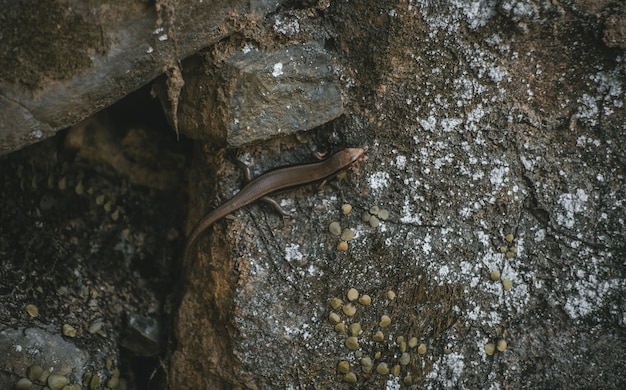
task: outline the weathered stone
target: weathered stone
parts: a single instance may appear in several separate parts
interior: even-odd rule
[[[281,1],[241,1],[219,2],[182,0],[176,2],[156,1],[156,6],[149,2],[129,2],[109,0],[95,3],[73,0],[60,2],[14,1],[3,0],[0,18],[0,146],[0,155],[52,136],[58,130],[72,125],[118,100],[130,92],[144,85],[187,56],[220,40],[238,28],[237,19],[261,16],[277,7]]]
[[[210,140],[222,144],[237,146],[255,141],[314,128],[330,121],[343,113],[343,108],[341,92],[334,70],[332,57],[316,45],[288,45],[269,51],[262,51],[252,48],[241,51],[229,58],[219,67],[199,57],[190,60],[183,65],[185,85],[182,92],[178,113],[178,128],[180,132],[195,139]],[[157,91],[167,107],[165,87],[163,82]]]

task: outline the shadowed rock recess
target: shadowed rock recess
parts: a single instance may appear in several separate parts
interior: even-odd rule
[[[45,142],[3,157],[0,167],[4,187],[0,201],[6,215],[0,226],[0,352],[3,384],[46,383],[45,371],[54,368],[70,384],[84,387],[257,389],[274,388],[626,388],[626,263],[626,143],[624,3],[615,1],[374,1],[342,2],[324,1],[261,3],[228,11],[218,6],[166,1],[112,4],[111,9],[133,10],[150,28],[130,46],[159,52],[162,33],[173,43],[159,60],[136,60],[115,78],[99,74],[92,84],[118,86],[117,94],[94,92],[91,108],[67,108],[79,93],[46,93],[89,74],[90,66],[119,51],[107,28],[124,24],[112,15],[101,39],[97,29],[84,28],[89,53],[63,74],[46,67],[23,46],[14,44],[12,66],[5,57],[3,72],[21,61],[37,63],[28,78],[2,76],[0,96],[8,102],[0,123],[26,118],[19,138],[46,121],[45,137],[61,127],[74,126]],[[366,158],[322,187],[312,184],[280,192],[273,197],[290,216],[284,218],[258,201],[209,226],[183,264],[181,254],[185,236],[204,215],[237,193],[246,182],[235,157],[250,167],[254,177],[277,167],[314,161],[309,152],[368,146]],[[145,83],[146,87],[84,121],[79,121]],[[74,358],[52,363],[53,352],[76,351]],[[203,24],[204,35],[184,28],[215,14]],[[54,112],[54,123],[36,112]],[[110,16],[101,8],[88,18]],[[13,149],[3,135],[3,151]]]

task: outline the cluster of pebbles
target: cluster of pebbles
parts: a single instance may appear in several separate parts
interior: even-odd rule
[[[400,335],[393,337],[389,328],[393,321],[390,315],[384,314],[378,317],[371,328],[365,330],[361,323],[353,320],[359,310],[364,310],[372,304],[372,298],[366,294],[360,294],[356,288],[351,288],[346,292],[347,303],[337,297],[333,297],[330,301],[331,312],[328,317],[329,322],[334,326],[334,331],[339,335],[345,337],[343,344],[347,349],[347,358],[338,362],[337,371],[341,376],[341,380],[348,383],[356,383],[361,376],[365,381],[373,375],[387,376],[392,375],[398,377],[403,375],[403,383],[408,384],[413,383],[413,378],[410,372],[409,366],[413,358],[427,353],[427,347],[425,343],[420,343],[417,337],[407,337]],[[386,294],[387,300],[392,301],[396,298],[395,292],[390,290]]]

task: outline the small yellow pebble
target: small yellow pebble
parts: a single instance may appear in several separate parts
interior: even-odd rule
[[[331,299],[330,304],[333,309],[338,309],[343,303],[344,302],[340,299],[335,297]]]
[[[502,284],[505,291],[507,291],[511,289],[512,287],[512,282],[511,280],[507,278],[502,280]]]
[[[386,315],[382,315],[379,324],[380,327],[383,328],[387,327],[391,323],[391,319],[390,317]]]
[[[369,368],[370,372],[373,365],[371,358],[367,356],[364,356],[360,361],[361,364],[363,368]]]
[[[344,215],[348,215],[352,210],[352,206],[349,204],[344,204],[341,206],[341,210]]]
[[[404,341],[403,341],[399,343],[399,346],[400,352],[406,352],[407,348],[407,343]]]
[[[417,350],[418,354],[423,355],[427,352],[427,348],[426,344],[422,343],[421,343],[418,348]]]
[[[511,233],[510,233],[505,236],[505,240],[510,243],[513,242],[514,238],[514,235]]]
[[[514,252],[509,250],[505,253],[505,257],[511,259],[509,258],[513,258],[515,255],[515,253]]]
[[[344,381],[348,383],[356,383],[357,379],[356,374],[352,373],[354,372],[348,372],[344,377]]]
[[[334,329],[336,333],[341,334],[345,334],[346,332],[346,327],[344,323],[343,322],[339,322],[341,323],[336,324]]]
[[[358,301],[359,301],[360,304],[365,305],[370,305],[371,303],[371,298],[369,295],[365,294],[361,296]]]
[[[495,345],[492,343],[487,343],[486,345],[485,343],[484,349],[485,353],[490,356],[495,352]]]
[[[401,366],[399,365],[395,365],[391,370],[391,374],[394,376],[398,377],[400,374],[401,370]]]
[[[399,360],[399,363],[404,366],[408,365],[410,362],[410,354],[407,352],[403,352]]]
[[[348,329],[351,335],[356,337],[357,336],[358,336],[361,330],[361,326],[360,323],[354,323],[349,325]]]
[[[372,206],[369,211],[372,215],[377,215],[379,213],[380,209],[378,206]]]
[[[72,326],[68,324],[64,324],[62,328],[62,334],[67,337],[71,337],[71,338],[75,337],[77,333],[76,329]]]
[[[380,223],[379,219],[375,216],[371,216],[369,220],[369,223],[372,228],[377,228],[380,224]]]
[[[492,281],[496,281],[500,280],[501,275],[499,270],[495,269],[497,270],[493,270],[490,274],[490,277]]]
[[[348,243],[346,241],[342,241],[340,242],[339,242],[336,248],[337,250],[342,251],[347,251],[348,249]]]
[[[348,316],[350,317],[355,315],[356,311],[356,307],[354,305],[350,304],[347,304],[342,307],[342,309],[343,313]]]
[[[365,211],[366,212],[363,212],[361,220],[363,221],[361,222],[369,222],[370,218],[371,218],[371,214],[369,212]]]
[[[355,233],[351,229],[347,228],[342,231],[340,239],[344,241],[349,241],[353,239],[355,237]]]
[[[382,355],[383,354],[379,351],[375,353],[374,358],[376,360],[380,359]]]
[[[353,301],[357,299],[359,297],[359,293],[357,289],[353,288],[350,288],[347,293],[347,297],[349,301]]]
[[[338,324],[341,320],[340,316],[338,314],[334,313],[330,313],[329,317],[329,321],[333,324]]]
[[[348,337],[345,342],[346,347],[351,350],[355,350],[359,348],[359,343],[357,337],[351,336],[353,337]]]
[[[331,234],[339,236],[341,234],[341,230],[340,223],[338,222],[333,222],[329,224],[329,230]]]
[[[376,368],[377,373],[381,375],[385,375],[389,374],[389,369],[386,363],[382,362],[378,364]]]
[[[498,351],[503,352],[507,347],[507,343],[504,339],[500,339],[497,344],[497,347],[496,347]]]
[[[452,353],[452,350],[449,348],[444,348],[444,354],[448,355]]]
[[[408,345],[411,349],[412,348],[416,347],[418,345],[418,341],[417,337],[413,337],[409,340]]]
[[[385,209],[381,209],[377,215],[379,219],[386,220],[389,218],[389,212]]]
[[[376,332],[372,337],[373,340],[379,342],[384,340],[384,336],[383,332],[379,330],[379,331]]]
[[[409,374],[406,376],[405,376],[403,380],[404,384],[409,385],[413,383],[413,379],[411,375]]]
[[[393,290],[389,290],[387,293],[387,298],[390,300],[394,300],[396,298],[396,294]]]
[[[337,369],[340,373],[347,374],[349,371],[350,373],[350,364],[349,362],[344,360],[345,361],[340,361],[338,364]]]
[[[28,304],[25,308],[26,312],[32,317],[34,318],[38,317],[38,307],[32,304]]]

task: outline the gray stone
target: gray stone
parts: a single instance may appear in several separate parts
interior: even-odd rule
[[[342,93],[335,74],[332,57],[316,44],[288,45],[275,50],[263,51],[252,49],[241,51],[226,60],[224,64],[218,67],[196,58],[183,65],[185,82],[178,113],[178,126],[180,132],[195,139],[209,140],[236,146],[281,135],[312,129],[337,118],[343,113]],[[163,84],[158,90],[162,100],[166,99]]]

